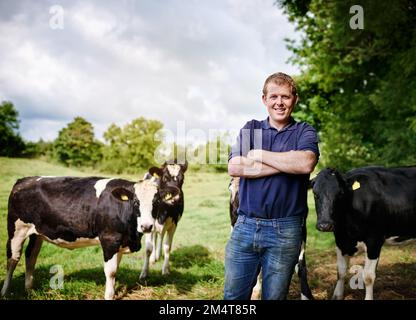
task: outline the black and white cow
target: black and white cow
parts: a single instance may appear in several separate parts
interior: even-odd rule
[[[170,269],[169,262],[173,239],[178,223],[182,216],[184,209],[184,195],[182,189],[184,181],[184,174],[187,169],[187,160],[182,164],[175,160],[171,160],[165,162],[155,176],[153,171],[145,175],[147,179],[151,177],[158,179],[162,188],[177,188],[178,191],[173,199],[175,205],[167,205],[163,203],[159,205],[157,217],[155,221],[155,227],[151,233],[145,235],[145,252],[143,268],[140,278],[144,279],[148,276],[149,268],[149,262],[152,263],[160,259],[163,245],[163,250],[164,260],[162,268],[162,275],[166,275],[170,273]],[[167,234],[166,238],[163,237]]]
[[[303,226],[303,233],[302,235],[303,239],[300,253],[298,262],[296,266],[295,271],[298,275],[300,281],[301,291],[301,300],[313,300],[314,298],[312,294],[308,283],[306,262],[305,251],[307,234],[306,225],[306,216]],[[232,177],[229,185],[230,197],[230,206],[229,208],[231,225],[232,229],[237,220],[238,216],[237,212],[239,205],[239,198],[238,194],[240,178],[236,177]],[[261,295],[261,270],[256,284],[252,292],[251,299],[255,300],[260,299]]]
[[[31,289],[33,284],[33,274],[35,265],[43,240],[65,248],[72,249],[94,245],[101,245],[104,257],[104,271],[106,279],[105,294],[105,299],[113,299],[116,272],[123,253],[139,251],[142,233],[150,232],[153,226],[157,208],[162,202],[172,204],[172,200],[165,201],[166,194],[175,195],[177,188],[169,188],[161,189],[158,183],[153,179],[142,181],[136,183],[120,179],[110,179],[98,177],[42,177],[36,176],[19,179],[14,186],[9,197],[8,210],[7,275],[0,295],[5,296],[9,289],[13,273],[20,258],[25,240],[29,237],[29,243],[25,251],[26,261],[25,285],[26,289]]]
[[[366,250],[366,259],[363,274],[363,278],[366,289],[365,299],[369,300],[373,299],[373,287],[376,276],[376,269],[379,259],[381,249],[384,243],[399,244],[416,237],[416,167],[389,168],[379,167],[365,167],[349,171],[344,176],[334,169],[328,168],[323,170],[311,181],[314,193],[317,216],[317,229],[321,231],[334,231],[337,255],[338,279],[332,299],[342,299],[344,295],[344,283],[350,257],[356,253],[363,243]]]

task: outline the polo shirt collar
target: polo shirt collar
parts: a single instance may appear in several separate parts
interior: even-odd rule
[[[290,116],[289,121],[289,123],[283,128],[279,130],[278,131],[279,133],[280,132],[288,130],[293,130],[295,129],[294,124],[295,126],[296,122],[292,116]],[[269,117],[267,117],[267,118],[261,121],[262,130],[263,129],[273,129],[277,131],[277,130],[276,128],[270,126],[269,119]]]

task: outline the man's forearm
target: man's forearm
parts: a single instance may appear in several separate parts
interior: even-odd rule
[[[239,157],[234,157],[229,161],[228,168],[228,172],[230,176],[238,177],[251,178],[256,178],[273,175],[279,173],[279,170],[268,165],[267,164],[252,160],[245,157]]]
[[[278,152],[273,152],[262,150],[251,150],[247,156],[251,160],[263,163],[282,172],[293,174],[307,174],[313,171],[317,161],[315,153],[311,151],[300,151]]]

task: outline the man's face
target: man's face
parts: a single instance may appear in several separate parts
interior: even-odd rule
[[[270,118],[271,125],[276,127],[279,129],[283,128],[289,121],[290,116],[296,103],[297,97],[292,94],[290,86],[285,84],[281,85],[278,85],[272,82],[267,85],[267,95],[262,97],[263,102],[266,107],[269,114]]]

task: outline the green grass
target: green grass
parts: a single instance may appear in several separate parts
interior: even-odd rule
[[[171,258],[171,274],[164,278],[161,274],[161,261],[152,266],[148,280],[144,282],[138,281],[143,259],[143,251],[123,256],[117,276],[117,289],[118,297],[148,299],[221,299],[223,282],[223,252],[230,230],[228,218],[228,178],[226,174],[220,174],[197,172],[188,172],[184,186],[186,209],[176,231]],[[101,247],[92,247],[74,250],[63,249],[48,243],[44,242],[36,264],[34,288],[29,294],[24,291],[24,260],[23,256],[15,271],[9,298],[14,299],[103,299],[105,279],[103,271],[103,260]],[[92,175],[109,176],[98,172],[84,172],[36,160],[0,158],[0,174],[2,181],[0,188],[0,285],[3,284],[6,268],[7,214],[7,202],[10,191],[18,178],[31,175],[68,176],[88,176]],[[48,272],[53,265],[61,265],[64,271],[64,290],[55,290],[50,288],[50,280],[53,275]],[[119,177],[136,180],[143,175],[134,176],[124,175]]]
[[[117,298],[130,299],[222,299],[223,291],[224,267],[223,268],[224,249],[230,233],[228,206],[229,193],[228,188],[229,177],[224,173],[189,171],[186,175],[184,187],[185,201],[185,211],[175,234],[171,259],[171,274],[165,277],[161,275],[161,260],[151,267],[148,279],[142,282],[138,280],[143,261],[143,251],[123,256],[117,276],[116,288]],[[104,294],[105,277],[103,271],[103,255],[100,247],[90,247],[71,251],[44,242],[36,266],[34,288],[29,294],[24,291],[24,258],[22,258],[14,274],[9,299],[102,299]],[[0,286],[2,286],[6,270],[6,255],[5,248],[7,237],[7,200],[13,185],[19,177],[34,175],[57,175],[88,176],[92,175],[109,176],[105,174],[75,170],[37,160],[0,158],[0,174],[1,178],[0,191]],[[334,241],[331,233],[320,233],[315,229],[316,219],[313,199],[309,193],[308,204],[310,209],[308,220],[307,262],[310,273],[309,280],[315,297],[324,299],[330,296],[336,277]],[[50,282],[53,275],[49,272],[53,265],[61,265],[64,271],[64,290],[51,289]],[[385,255],[403,264],[416,263],[416,257],[412,250],[405,251],[387,251]],[[298,299],[299,295],[298,277],[294,276],[289,295],[289,299]],[[134,181],[143,175],[132,176],[126,175],[118,176]],[[409,278],[416,276],[416,270],[410,268]],[[404,273],[398,270],[398,277]],[[351,297],[356,298],[353,292]],[[392,294],[391,298],[397,297]]]

